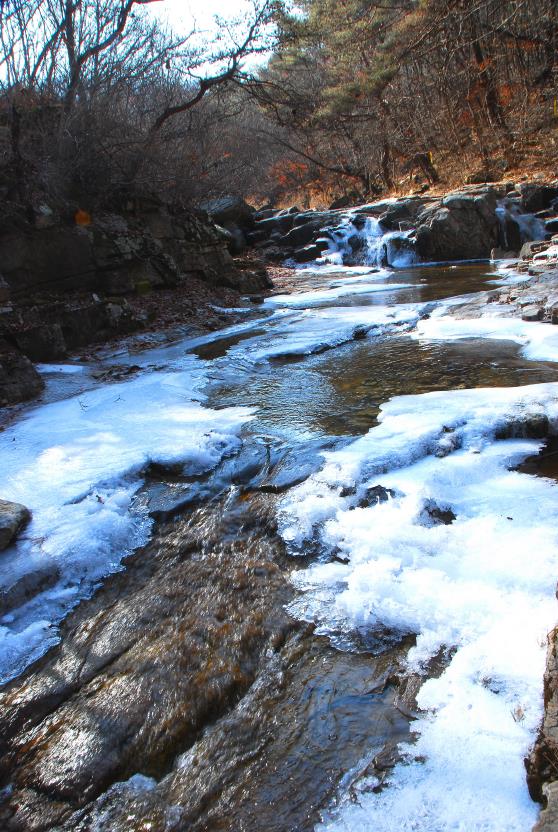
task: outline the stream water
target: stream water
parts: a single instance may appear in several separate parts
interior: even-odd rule
[[[0,670],[4,682],[35,673],[33,662],[69,635],[64,623],[92,593],[102,608],[102,582],[119,571],[134,551],[139,559],[154,534],[160,550],[185,522],[196,541],[216,539],[217,518],[220,543],[208,547],[214,568],[244,551],[250,552],[265,595],[265,551],[279,545],[280,589],[270,587],[267,604],[291,621],[310,624],[288,664],[289,692],[258,700],[272,674],[271,666],[235,683],[232,708],[242,694],[254,725],[270,720],[277,726],[273,743],[266,740],[244,787],[219,814],[188,817],[191,829],[347,830],[353,831],[529,830],[538,813],[525,788],[522,762],[540,719],[545,634],[555,621],[557,491],[554,480],[538,476],[533,459],[558,421],[558,345],[552,327],[542,328],[535,356],[530,331],[495,309],[496,330],[436,331],[451,318],[452,306],[504,280],[487,263],[388,270],[328,267],[300,270],[291,280],[296,292],[268,298],[258,317],[208,338],[177,341],[135,354],[107,355],[96,367],[46,366],[47,403],[26,410],[0,432],[1,496],[31,506],[34,520],[19,543],[4,554],[0,591]],[[136,771],[150,776],[138,790],[143,800],[208,752],[221,724],[215,717],[193,747],[174,743],[163,767],[137,759]],[[138,818],[154,818],[151,828],[182,829],[160,819],[152,804],[137,803]],[[110,384],[102,381],[102,370],[135,366],[134,373]],[[103,804],[95,816],[98,829],[127,829],[114,815],[108,827],[101,824]],[[266,521],[248,520],[254,506],[264,500]],[[412,695],[397,681],[405,676],[416,681]],[[183,805],[174,780],[168,800]],[[245,764],[233,749],[235,777]],[[240,584],[239,610],[251,603]]]

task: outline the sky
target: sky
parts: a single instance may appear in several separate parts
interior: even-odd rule
[[[195,28],[202,38],[208,41],[214,40],[221,30],[215,19],[216,15],[224,21],[236,21],[241,23],[240,27],[237,31],[237,36],[242,35],[246,30],[245,25],[253,18],[253,3],[248,0],[163,0],[146,7],[149,11],[163,21],[169,24],[178,36],[190,33]],[[244,66],[252,68],[262,64],[267,58],[266,54],[247,58],[244,62]],[[226,37],[219,46],[225,47]]]
[[[251,4],[243,0],[163,0],[159,3],[154,5],[153,9],[157,15],[171,24],[178,34],[190,31],[195,21],[197,28],[211,31],[215,31],[214,17],[217,15],[228,20],[248,13]]]

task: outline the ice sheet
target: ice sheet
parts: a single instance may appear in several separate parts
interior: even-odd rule
[[[469,390],[400,397],[383,406],[379,425],[344,449],[324,454],[324,468],[288,495],[282,503],[279,528],[293,554],[304,553],[311,541],[337,558],[292,574],[302,596],[290,607],[293,615],[318,622],[318,631],[350,644],[351,634],[364,633],[380,650],[384,639],[415,633],[418,639],[408,655],[409,668],[423,673],[431,657],[445,655],[445,671],[423,684],[417,700],[424,713],[412,726],[419,734],[418,743],[403,747],[405,758],[392,772],[388,788],[378,794],[362,789],[357,805],[348,801],[327,814],[320,829],[383,832],[418,832],[530,830],[539,809],[528,798],[523,761],[541,716],[546,633],[555,624],[557,611],[554,593],[558,555],[558,487],[555,482],[509,470],[541,445],[538,440],[519,438],[549,420],[551,431],[558,426],[558,383],[519,388]],[[367,489],[380,485],[391,495],[385,502],[365,504]],[[437,521],[435,508],[456,516],[448,525]],[[496,439],[509,434],[519,439]]]
[[[558,335],[557,328],[551,324],[527,322],[518,318],[504,317],[488,317],[465,319],[458,319],[443,314],[442,308],[434,313],[429,319],[420,321],[413,336],[421,340],[455,340],[478,337],[502,340],[510,340],[521,345],[523,354],[531,360],[558,361]]]
[[[56,639],[55,625],[79,599],[85,597],[102,577],[118,568],[123,557],[147,539],[151,521],[140,511],[134,511],[133,496],[140,483],[142,471],[150,461],[166,465],[178,464],[187,475],[211,470],[225,456],[238,448],[240,427],[251,415],[245,407],[218,411],[205,408],[198,390],[204,379],[201,362],[190,356],[188,371],[145,374],[123,383],[108,385],[67,400],[36,408],[23,419],[0,434],[0,493],[3,498],[24,504],[33,512],[33,520],[18,543],[3,553],[0,591],[6,592],[33,573],[48,573],[55,582],[28,603],[0,619],[0,679],[10,678]]]

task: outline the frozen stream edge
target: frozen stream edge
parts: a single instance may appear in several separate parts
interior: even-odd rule
[[[548,423],[550,433],[558,429],[558,383],[526,387],[456,391],[394,398],[383,406],[379,425],[340,451],[326,453],[322,470],[288,493],[282,504],[279,529],[294,555],[312,538],[326,551],[338,551],[348,563],[318,563],[292,578],[303,594],[290,610],[294,616],[319,622],[319,631],[326,634],[387,627],[396,634],[418,633],[417,645],[408,653],[409,670],[422,669],[431,657],[445,651],[449,663],[440,677],[424,683],[417,700],[423,712],[414,724],[419,740],[402,749],[406,759],[394,769],[388,788],[376,794],[374,781],[358,783],[358,803],[343,796],[324,816],[318,830],[393,832],[397,830],[489,832],[530,830],[539,809],[528,797],[523,761],[540,721],[546,634],[556,622],[555,590],[557,553],[558,487],[554,482],[509,470],[540,447],[541,441],[521,438],[529,422]],[[151,520],[132,503],[146,464],[180,464],[187,475],[207,472],[240,447],[242,427],[253,415],[247,407],[212,410],[202,405],[207,365],[176,346],[144,355],[144,362],[167,355],[165,372],[145,372],[130,381],[101,387],[77,397],[37,408],[0,435],[0,452],[7,461],[0,477],[0,494],[31,506],[35,519],[22,539],[4,555],[5,582],[46,564],[58,569],[63,580],[0,624],[0,658],[6,679],[13,677],[57,640],[56,624],[110,572],[120,568],[121,558],[148,539]],[[230,349],[253,365],[279,356],[308,354],[353,339],[356,326],[369,337],[394,331],[425,340],[488,337],[518,341],[528,358],[557,360],[558,336],[550,325],[524,323],[501,315],[459,322],[450,316],[452,302],[442,303],[429,319],[420,320],[425,304],[313,309],[312,292],[266,318],[266,332]],[[379,505],[356,506],[368,488],[381,484],[395,496]],[[456,518],[449,526],[431,522],[428,505],[452,511]],[[342,285],[350,293],[365,293],[369,275]],[[335,300],[343,294],[333,283],[321,298]],[[512,424],[518,438],[501,439]]]

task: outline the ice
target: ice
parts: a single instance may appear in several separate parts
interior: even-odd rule
[[[298,307],[305,308],[349,295],[372,294],[378,292],[394,291],[409,288],[413,288],[413,284],[405,283],[374,283],[351,280],[339,282],[329,288],[318,290],[287,295],[279,295],[268,298],[265,302],[266,306]]]
[[[36,365],[36,369],[41,373],[46,374],[82,374],[87,371],[86,365],[68,364],[40,364],[42,363]]]
[[[445,310],[440,307],[429,319],[420,321],[413,336],[423,341],[444,340],[455,340],[478,337],[501,340],[510,340],[521,345],[523,355],[531,360],[550,361],[558,361],[558,334],[554,325],[550,324],[527,322],[518,318],[490,316],[471,319],[458,319],[444,314]],[[501,312],[501,306],[493,312]]]
[[[297,272],[311,273],[315,273],[323,275],[331,274],[360,275],[368,275],[378,272],[377,268],[373,266],[351,266],[332,264],[318,264],[314,261],[307,264],[296,264],[295,268]]]
[[[558,383],[525,387],[453,391],[395,398],[382,407],[379,426],[341,450],[324,453],[324,468],[284,498],[280,512],[280,530],[292,553],[304,554],[311,542],[338,557],[292,574],[301,595],[291,606],[292,615],[317,622],[319,632],[350,643],[351,634],[366,632],[380,650],[387,631],[394,638],[416,633],[416,645],[408,652],[409,669],[425,674],[431,657],[444,656],[444,671],[424,683],[418,695],[419,719],[412,724],[419,740],[402,747],[403,759],[390,776],[388,787],[377,794],[362,789],[358,803],[344,802],[327,813],[318,829],[381,832],[419,832],[529,830],[537,818],[537,808],[528,797],[523,761],[541,717],[546,634],[556,622],[555,582],[558,551],[558,485],[553,481],[511,470],[541,446],[537,439],[496,439],[500,436],[529,434],[528,425],[547,417],[550,431],[558,429]],[[368,488],[381,484],[391,496],[383,502],[361,503]],[[437,521],[433,506],[450,513],[448,525]]]
[[[119,567],[123,557],[147,540],[151,521],[140,509],[134,509],[134,495],[141,482],[141,473],[150,462],[179,466],[185,474],[193,475],[212,470],[222,458],[240,448],[239,429],[251,416],[247,408],[233,408],[217,411],[203,407],[199,389],[205,379],[201,362],[189,355],[189,370],[144,374],[132,380],[95,389],[76,397],[34,409],[23,419],[0,434],[0,496],[21,503],[30,508],[34,518],[19,541],[2,555],[3,566],[0,588],[4,592],[35,571],[46,570],[55,576],[54,585],[0,620],[0,679],[11,678],[56,640],[55,626],[74,604],[87,595],[99,580]]]
[[[347,260],[359,260],[362,264],[375,265],[388,265],[397,268],[407,267],[417,262],[418,258],[411,232],[391,231],[386,232],[377,218],[363,215],[356,211],[347,215],[339,226],[327,230],[327,238],[329,238],[329,247],[316,262],[340,267]]]
[[[383,306],[355,307],[328,307],[302,310],[274,320],[267,328],[267,333],[245,341],[229,350],[229,355],[241,356],[245,361],[260,362],[281,357],[313,354],[349,342],[357,336],[378,335],[389,332],[406,331],[415,326],[423,309],[423,305],[408,304],[391,307]]]

